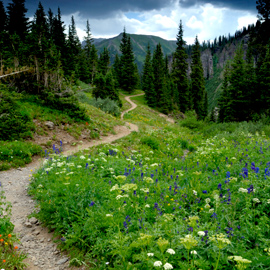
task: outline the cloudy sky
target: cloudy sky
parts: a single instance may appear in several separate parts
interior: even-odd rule
[[[125,26],[127,33],[138,34],[149,34],[159,36],[165,39],[176,39],[180,20],[182,20],[184,31],[184,38],[188,44],[192,44],[197,34],[200,41],[207,40],[212,40],[220,35],[234,34],[236,30],[240,29],[248,24],[255,23],[257,19],[256,0],[79,0],[75,1],[71,0],[41,0],[46,12],[49,7],[56,13],[59,6],[62,13],[62,18],[67,27],[70,23],[72,14],[74,16],[78,35],[82,39],[85,34],[86,22],[88,18],[90,25],[92,34],[94,38],[106,38],[115,36],[122,32]],[[28,16],[31,17],[37,8],[39,0],[26,0],[25,6],[28,10]],[[4,6],[12,0],[4,0]]]

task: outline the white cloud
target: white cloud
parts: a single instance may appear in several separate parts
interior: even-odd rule
[[[238,25],[237,29],[241,29],[245,26],[248,26],[250,24],[254,24],[252,23],[256,24],[257,18],[256,16],[249,14],[246,15],[242,17],[238,18]]]
[[[186,23],[186,27],[187,26],[192,29],[203,29],[204,26],[202,21],[200,21],[196,18],[197,17],[193,15]]]

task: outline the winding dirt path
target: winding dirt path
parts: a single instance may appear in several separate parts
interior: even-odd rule
[[[136,105],[133,101],[132,102],[130,98],[138,96],[141,96],[145,94],[143,93],[135,95],[132,96],[129,96],[125,97],[125,101],[126,100],[131,104],[131,108],[130,108],[127,110],[123,111],[121,115],[121,119],[123,119],[124,114],[129,112],[129,111],[133,110],[137,107],[137,103]]]
[[[28,219],[28,217],[35,209],[36,202],[27,194],[27,188],[32,174],[40,165],[43,159],[39,159],[32,163],[21,169],[12,169],[8,171],[0,172],[0,181],[5,192],[6,200],[12,203],[12,215],[11,220],[15,227],[15,232],[19,235],[21,243],[18,245],[20,250],[28,254],[27,263],[27,270],[38,270],[42,269],[51,270],[78,269],[84,269],[84,267],[76,268],[69,268],[69,258],[65,254],[61,254],[53,240],[53,234],[48,232],[48,228],[42,227],[42,225],[37,219],[33,218]],[[73,148],[67,151],[63,151],[64,154],[71,154],[76,152],[93,146],[112,142],[128,135],[133,131],[138,131],[138,126],[130,123],[126,123],[126,126],[119,126],[115,128],[116,135],[103,136],[98,140],[92,141],[84,145]],[[138,106],[130,100],[130,96],[125,99],[131,104],[131,108],[125,111],[121,115],[122,120],[124,115]],[[134,95],[137,96],[144,94]]]

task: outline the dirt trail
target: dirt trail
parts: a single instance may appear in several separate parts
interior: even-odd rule
[[[138,106],[129,98],[133,97],[140,96],[144,95],[144,93],[135,95],[131,96],[128,96],[124,98],[131,104],[131,108],[130,108],[127,110],[122,112],[121,117],[122,120],[124,115],[124,114],[129,112],[129,111],[133,110]]]
[[[35,211],[35,202],[27,193],[27,188],[32,174],[40,165],[43,159],[39,159],[32,163],[21,169],[12,169],[8,171],[0,172],[0,181],[5,192],[6,200],[12,203],[12,216],[11,220],[15,226],[15,232],[19,235],[21,242],[18,248],[28,254],[28,258],[25,262],[27,263],[27,270],[38,270],[42,269],[51,270],[76,269],[84,269],[83,267],[79,268],[69,268],[69,259],[65,254],[61,254],[53,240],[53,234],[48,232],[47,228],[42,227],[40,222],[34,218],[28,219],[28,215]],[[76,152],[93,146],[112,142],[128,135],[133,131],[138,131],[138,127],[135,125],[130,123],[126,123],[126,126],[119,126],[115,128],[116,135],[103,136],[98,140],[92,141],[86,144],[80,145],[71,149],[62,151],[65,154],[71,154]],[[138,106],[130,100],[130,96],[125,98],[131,104],[131,108],[121,114],[122,120],[124,114]]]

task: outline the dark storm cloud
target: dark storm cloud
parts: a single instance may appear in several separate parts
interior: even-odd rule
[[[204,4],[209,3],[217,7],[225,7],[233,9],[244,10],[250,11],[252,12],[256,12],[256,0],[211,0],[179,0],[181,6],[185,8],[191,7],[197,4]]]
[[[95,18],[104,18],[113,14],[120,10],[124,12],[133,11],[147,11],[155,9],[158,10],[163,7],[170,5],[172,1],[156,0],[76,0],[78,1],[70,0],[41,0],[41,2],[44,7],[46,11],[50,8],[56,13],[58,7],[60,7],[62,14],[70,14],[79,11],[84,16]],[[25,5],[31,15],[34,13],[38,6],[39,0],[26,0]],[[4,5],[6,5],[12,1],[4,0]]]

